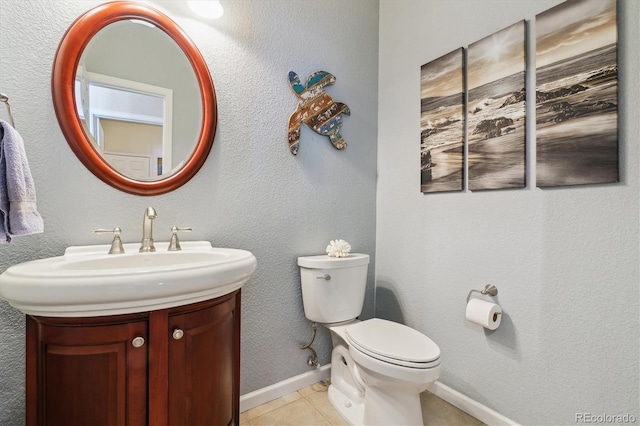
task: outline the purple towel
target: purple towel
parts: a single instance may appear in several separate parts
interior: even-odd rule
[[[35,187],[28,163],[23,141],[18,132],[5,121],[0,120],[0,244],[9,243],[13,236],[19,236],[42,233],[44,229],[43,220],[37,210]]]

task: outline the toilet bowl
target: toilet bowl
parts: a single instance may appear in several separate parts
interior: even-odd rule
[[[343,258],[330,258],[326,256],[299,257],[298,262],[301,268],[301,279],[305,317],[327,328],[331,334],[333,346],[332,354],[331,381],[328,392],[330,402],[349,424],[382,425],[400,425],[423,424],[420,396],[440,375],[440,351],[437,345],[425,335],[405,325],[377,318],[361,321],[356,318],[362,309],[366,284],[366,270],[370,257],[365,254],[352,254]]]

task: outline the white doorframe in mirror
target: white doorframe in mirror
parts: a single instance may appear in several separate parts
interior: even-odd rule
[[[172,155],[173,90],[171,89],[86,71],[79,65],[76,77],[75,89],[77,112],[103,156],[142,157],[148,157],[146,173],[138,168],[132,176],[132,171],[118,166],[121,162],[112,165],[126,176],[142,179],[148,178],[153,179],[171,171]],[[126,149],[105,146],[105,128],[114,128],[120,122],[120,135],[112,130],[112,138],[119,138],[118,145]],[[150,140],[150,126],[158,126],[158,137],[161,133],[161,154],[159,144],[156,150],[141,141],[145,139]],[[102,122],[109,123],[109,126],[102,126]],[[168,170],[163,170],[163,163]],[[135,136],[138,131],[140,136]]]

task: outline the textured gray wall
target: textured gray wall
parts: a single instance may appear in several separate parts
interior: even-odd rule
[[[145,197],[124,194],[102,183],[82,166],[63,139],[52,107],[50,84],[51,65],[59,40],[77,15],[102,2],[89,0],[0,0],[0,91],[9,95],[17,126],[23,137],[37,189],[39,210],[45,220],[45,234],[16,238],[12,244],[0,246],[0,272],[20,262],[62,254],[66,246],[107,242],[109,238],[92,235],[91,229],[118,225],[124,230],[123,239],[129,243],[140,239],[143,208],[154,205],[159,215],[155,223],[156,240],[167,240],[171,225],[193,226],[196,231],[185,238],[211,241],[215,246],[249,249],[259,261],[255,276],[243,287],[242,324],[242,394],[308,371],[305,352],[297,347],[309,338],[309,324],[303,315],[296,256],[322,253],[330,239],[343,238],[351,242],[354,250],[371,254],[374,259],[376,175],[378,2],[369,0],[289,1],[224,1],[225,17],[207,24],[192,17],[182,2],[147,2],[166,11],[193,39],[207,61],[217,89],[219,120],[214,147],[201,172],[185,186],[165,196]],[[353,115],[346,117],[342,132],[349,145],[345,151],[336,151],[327,139],[303,127],[298,157],[289,154],[286,139],[288,119],[296,106],[296,97],[288,85],[287,73],[292,69],[304,78],[316,70],[326,70],[337,76],[337,83],[327,89],[335,99],[349,104]],[[0,303],[0,425],[23,423],[24,399],[24,316],[4,302]],[[330,340],[323,330],[316,345],[323,365],[329,362]],[[372,261],[365,315],[371,315],[373,304],[373,265]]]
[[[529,35],[534,34],[533,21],[535,15],[561,2],[556,0],[411,1],[382,0],[380,7],[378,181],[376,243],[376,314],[401,319],[432,337],[442,350],[442,382],[520,423],[541,425],[576,424],[575,413],[633,414],[639,420],[639,260],[640,154],[639,99],[640,1],[619,1],[619,97],[620,183],[541,190],[531,186],[518,190],[429,194],[419,193],[419,81],[421,65],[524,19],[530,22]],[[498,299],[506,312],[499,330],[491,333],[467,324],[464,319],[466,292],[482,287],[489,282],[499,287]],[[535,170],[533,143],[528,150],[529,172]],[[528,125],[529,141],[535,140],[534,125]]]

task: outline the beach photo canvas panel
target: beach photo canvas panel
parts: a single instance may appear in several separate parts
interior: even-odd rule
[[[616,0],[569,0],[536,16],[536,151],[536,186],[542,187],[618,182],[618,147],[617,114],[618,94]]]
[[[421,166],[421,192],[426,193],[449,191],[461,191],[463,187],[465,99],[464,82],[464,49],[460,48],[421,66],[421,117],[420,121],[421,129],[420,144]]]
[[[481,190],[511,188],[521,188],[525,186],[526,97],[525,74],[526,67],[525,52],[525,38],[526,26],[523,20],[470,45],[467,50],[467,78],[468,100],[467,112],[468,174],[468,190]]]

